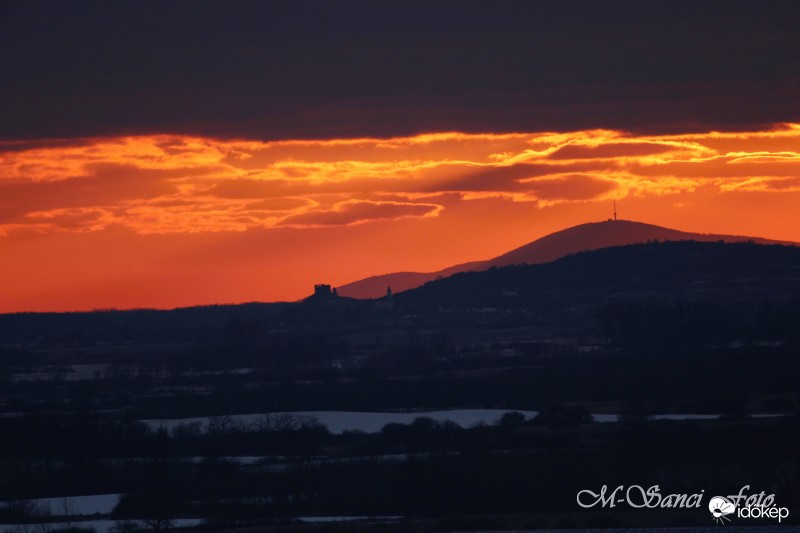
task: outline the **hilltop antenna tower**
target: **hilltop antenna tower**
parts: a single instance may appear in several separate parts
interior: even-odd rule
[[[616,203],[615,199],[613,203],[614,207],[614,221],[617,221],[617,212],[616,207]]]

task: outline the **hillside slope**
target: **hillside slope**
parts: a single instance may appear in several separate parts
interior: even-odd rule
[[[548,262],[576,252],[653,241],[694,241],[709,242],[722,241],[730,243],[734,242],[751,241],[763,244],[791,244],[754,237],[727,235],[691,233],[639,222],[623,220],[581,224],[546,236],[490,260],[471,262],[457,265],[435,272],[426,273],[414,272],[399,272],[374,276],[340,286],[337,290],[340,295],[356,298],[375,298],[383,296],[389,286],[395,293],[418,287],[429,281],[446,277],[459,272],[485,270],[494,266],[498,267],[514,264],[536,264]]]

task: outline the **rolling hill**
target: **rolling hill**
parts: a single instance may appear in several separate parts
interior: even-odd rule
[[[639,222],[625,220],[609,221],[581,224],[543,237],[492,259],[460,264],[439,271],[426,273],[416,272],[398,272],[373,276],[340,286],[337,290],[340,295],[356,298],[375,298],[383,296],[389,286],[395,293],[418,287],[429,281],[446,277],[459,272],[487,270],[489,268],[517,264],[537,264],[549,262],[576,252],[653,241],[669,241],[734,242],[751,241],[763,244],[794,244],[753,237],[696,233],[686,232]]]

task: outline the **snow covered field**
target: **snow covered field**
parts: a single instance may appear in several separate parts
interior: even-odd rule
[[[255,424],[262,417],[289,415],[317,421],[325,425],[333,433],[341,433],[345,431],[361,431],[369,433],[379,432],[388,423],[411,424],[416,418],[427,417],[437,421],[451,421],[466,429],[477,424],[491,424],[499,421],[503,414],[514,411],[503,409],[454,409],[452,410],[401,412],[312,411],[307,411],[234,415],[230,417],[233,421],[245,425]],[[212,417],[197,417],[180,419],[154,419],[141,421],[155,429],[162,427],[169,431],[182,424],[198,424],[202,430],[206,430]],[[651,420],[710,420],[720,418],[718,414],[678,414],[651,415]],[[600,423],[611,423],[618,422],[622,416],[616,414],[592,414],[593,420]],[[537,416],[537,411],[519,410],[528,420]],[[782,415],[752,415],[758,417],[780,416]]]
[[[104,519],[95,520],[64,522],[58,522],[39,524],[0,524],[0,533],[34,532],[55,530],[73,527],[93,528],[98,533],[110,533],[118,523],[117,521]],[[172,521],[172,528],[181,528],[194,527],[200,524],[202,519],[176,519]]]
[[[456,409],[452,410],[417,412],[362,412],[340,411],[303,411],[287,413],[267,413],[236,415],[231,417],[234,421],[244,424],[253,424],[263,417],[271,415],[282,415],[286,414],[314,419],[325,425],[333,433],[340,433],[347,431],[379,432],[385,425],[390,423],[411,424],[416,418],[427,417],[439,421],[451,421],[464,428],[483,423],[490,424],[497,421],[510,410],[494,409]],[[211,417],[197,417],[199,418],[142,420],[152,428],[163,427],[170,430],[181,424],[199,423],[202,429],[207,429]],[[528,418],[534,417],[539,413],[535,411],[519,411]]]
[[[119,501],[121,494],[116,493],[114,494],[107,494],[61,497],[36,499],[28,500],[35,508],[46,511],[50,514],[58,516],[89,516],[97,514],[104,515],[110,514]]]

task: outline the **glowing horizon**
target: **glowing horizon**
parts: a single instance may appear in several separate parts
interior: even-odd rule
[[[637,135],[602,129],[567,132],[476,134],[445,132],[390,138],[263,141],[176,135],[153,135],[0,142],[0,246],[2,250],[0,312],[179,306],[250,301],[296,300],[310,293],[313,283],[344,284],[367,276],[402,270],[431,271],[467,261],[488,259],[559,229],[611,216],[611,202],[616,200],[621,217],[693,232],[745,235],[800,242],[800,124],[779,124],[767,130],[660,135]]]

